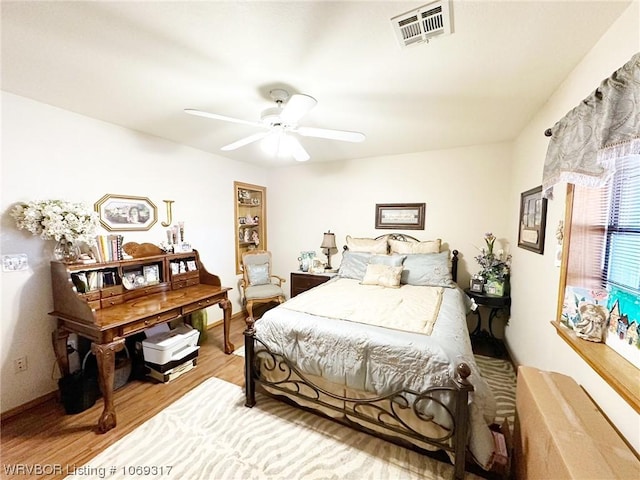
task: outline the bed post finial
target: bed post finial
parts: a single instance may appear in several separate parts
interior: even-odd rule
[[[451,268],[452,280],[457,283],[457,279],[458,275],[457,276],[458,265],[459,257],[458,259],[459,251],[455,249],[452,252],[451,265],[452,263]]]
[[[251,316],[247,316],[245,319],[246,329],[246,333],[248,333],[253,334],[255,331],[254,327],[255,323],[255,319]]]
[[[468,377],[471,375],[471,370],[467,363],[463,362],[459,364],[458,364],[456,368],[456,372],[459,378],[459,383],[463,385],[467,385],[471,383],[468,381]]]

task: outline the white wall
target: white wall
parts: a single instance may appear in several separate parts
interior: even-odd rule
[[[56,320],[46,314],[52,310],[49,263],[54,242],[42,240],[16,228],[8,213],[13,203],[41,199],[63,199],[91,206],[106,193],[148,197],[158,208],[159,222],[146,232],[125,232],[125,241],[158,243],[166,237],[160,222],[166,220],[164,199],[173,200],[173,220],[184,220],[186,237],[200,253],[203,262],[209,271],[220,276],[223,284],[234,288],[230,295],[235,313],[240,309],[235,269],[233,221],[234,213],[233,180],[264,185],[266,177],[264,170],[89,118],[10,94],[2,93],[1,254],[27,253],[30,269],[23,272],[0,273],[2,295],[0,331],[1,357],[1,407],[3,412],[55,390],[58,384],[52,378],[54,359],[50,337]],[[13,370],[13,359],[27,355],[28,371],[17,374]],[[209,323],[222,318],[221,308],[209,308]]]
[[[566,185],[557,185],[554,192],[554,199],[549,202],[544,256],[515,248],[511,280],[513,305],[511,321],[505,333],[511,355],[517,363],[560,372],[572,377],[585,388],[636,450],[640,452],[640,416],[599,377],[556,333],[549,321],[555,320],[560,269],[554,267],[555,231],[559,220],[564,218]],[[510,217],[517,218],[520,193],[540,184],[548,140],[543,134],[545,129],[552,126],[598,86],[600,82],[625,63],[640,50],[640,3],[636,0],[614,24],[571,74],[519,136],[514,144],[513,171],[509,195]],[[517,243],[517,223],[511,223],[509,236]]]
[[[468,284],[469,275],[478,271],[478,266],[473,258],[484,244],[483,237],[485,232],[492,231],[507,249],[506,237],[514,220],[507,215],[508,206],[504,201],[509,190],[511,147],[507,144],[494,144],[396,156],[390,156],[330,163],[312,162],[270,172],[268,197],[269,247],[273,254],[275,270],[278,274],[288,277],[290,271],[298,269],[297,257],[301,251],[312,250],[321,258],[325,258],[320,248],[323,232],[330,230],[336,234],[336,242],[341,252],[347,234],[356,237],[374,237],[396,230],[375,230],[375,203],[426,203],[425,230],[405,230],[404,232],[422,240],[441,238],[449,248],[460,250],[460,284]],[[336,267],[340,265],[341,253],[332,256],[332,265]]]

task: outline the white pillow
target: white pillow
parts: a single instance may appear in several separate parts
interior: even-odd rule
[[[378,285],[391,288],[399,288],[401,276],[403,268],[401,265],[396,267],[388,265],[370,263],[367,267],[365,275],[361,283],[364,285]]]
[[[441,247],[441,239],[437,239],[429,241],[417,242],[408,242],[392,239],[388,239],[391,253],[406,254],[440,253]]]
[[[385,237],[379,239],[363,238],[354,238],[347,234],[346,239],[346,244],[349,251],[356,252],[365,252],[377,254],[387,254],[388,249],[387,238]]]

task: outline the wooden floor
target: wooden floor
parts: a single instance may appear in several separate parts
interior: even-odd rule
[[[79,414],[67,415],[60,401],[51,400],[9,419],[3,421],[1,428],[1,457],[0,478],[64,478],[67,474],[67,468],[80,467],[103,450],[156,414],[199,384],[213,376],[240,385],[244,385],[243,358],[235,355],[224,355],[222,348],[222,326],[215,326],[208,331],[207,339],[201,347],[196,368],[167,384],[159,384],[141,380],[132,380],[115,392],[115,402],[117,417],[117,427],[104,434],[97,434],[96,425],[104,404],[101,398],[90,408]],[[232,320],[231,341],[237,349],[243,345],[243,332],[245,325],[241,319]],[[18,464],[42,468],[46,475],[25,474],[11,475],[7,469]]]

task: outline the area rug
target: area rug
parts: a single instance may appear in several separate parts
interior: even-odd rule
[[[483,377],[487,382],[493,393],[496,400],[497,410],[495,423],[502,425],[505,418],[509,421],[509,425],[512,432],[514,424],[515,416],[516,380],[516,374],[510,361],[503,359],[488,357],[480,355],[475,355],[476,363]]]
[[[250,409],[244,406],[243,388],[212,377],[81,467],[67,479],[79,480],[94,476],[112,479],[222,479],[405,479],[440,480],[453,478],[453,466],[354,430],[337,423],[258,394],[256,406]],[[467,472],[466,479],[481,478]]]

